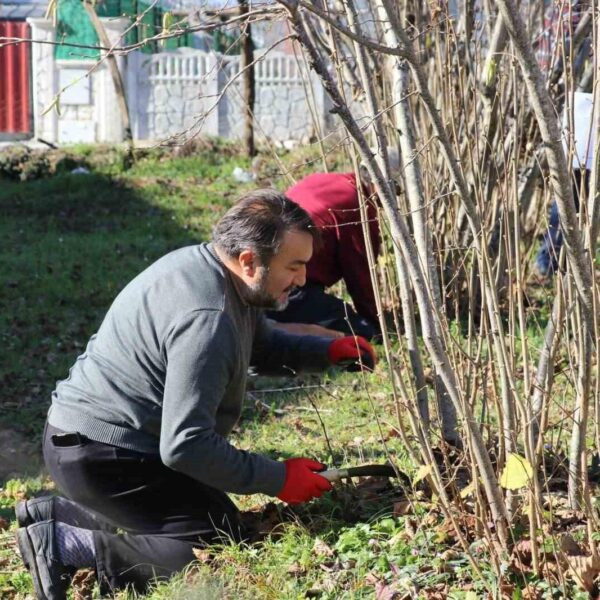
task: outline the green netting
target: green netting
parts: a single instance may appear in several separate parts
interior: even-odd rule
[[[120,0],[101,0],[97,2],[95,9],[99,17],[114,17],[121,16],[125,13],[122,9],[122,5],[125,4]],[[133,6],[134,2],[128,3]]]
[[[126,34],[124,41],[126,45],[135,44],[139,41],[157,35],[162,29],[162,16],[164,11],[160,8],[155,6],[148,10],[149,4],[135,0],[98,0],[95,8],[99,17],[116,17],[123,16],[134,19],[136,15],[143,15],[139,23]],[[57,41],[98,46],[98,38],[80,0],[59,0],[57,18]],[[169,50],[191,45],[191,37],[189,33],[166,40],[162,48],[156,41],[145,43],[141,48],[144,53],[156,53],[163,49]],[[55,53],[56,59],[98,58],[99,50],[74,48],[67,46],[57,46]]]
[[[65,42],[90,46],[98,46],[98,39],[94,29],[83,7],[81,0],[60,0],[57,9],[57,19],[56,42]],[[98,58],[100,53],[98,49],[86,48],[80,48],[60,45],[55,47],[55,57],[58,59],[69,59]]]

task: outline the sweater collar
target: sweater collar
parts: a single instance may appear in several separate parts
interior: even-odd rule
[[[221,269],[224,276],[228,281],[230,283],[242,305],[248,308],[252,308],[250,304],[246,300],[244,296],[241,282],[237,278],[224,263],[219,256],[212,242],[207,244],[207,249],[218,264]]]

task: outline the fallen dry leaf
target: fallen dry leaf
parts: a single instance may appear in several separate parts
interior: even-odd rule
[[[503,581],[500,585],[500,591],[502,600],[513,600],[514,596],[515,588],[514,584],[508,583]]]
[[[581,586],[585,591],[591,592],[594,586],[594,581],[596,577],[600,572],[600,558],[592,556],[574,556],[568,558],[569,571],[575,580],[577,584]]]
[[[569,509],[561,510],[563,509],[554,511],[554,517],[557,521],[556,525],[565,528],[577,524],[585,522],[585,516],[583,513]]]
[[[382,477],[367,477],[363,478],[360,478],[355,488],[355,492],[360,500],[367,501],[379,500],[393,489],[388,478]]]
[[[73,600],[91,600],[93,595],[93,590],[96,580],[95,570],[91,569],[81,569],[77,571],[72,580]]]
[[[208,563],[211,559],[211,554],[209,550],[204,548],[193,548],[192,550],[195,557],[197,561],[203,564]]]
[[[273,534],[275,529],[283,522],[283,516],[278,507],[274,502],[270,502],[263,506],[258,506],[241,513],[241,518],[242,522],[249,533],[251,541],[258,541],[270,534]]]
[[[560,540],[560,547],[561,551],[568,556],[580,556],[585,555],[584,551],[570,534],[565,533],[561,535]]]
[[[390,428],[387,433],[386,435],[386,439],[397,438],[401,435],[398,429],[394,428]]]
[[[473,515],[467,514],[465,515],[457,515],[455,521],[465,535],[470,538],[477,538],[477,518]],[[440,544],[448,538],[459,538],[451,519],[446,519],[436,528],[437,538]]]
[[[312,550],[317,556],[333,557],[335,553],[333,549],[325,542],[319,538],[316,538]]]
[[[522,600],[543,600],[543,595],[542,591],[538,588],[532,585],[529,585],[521,591],[521,596]]]
[[[554,585],[562,581],[564,578],[563,574],[564,570],[557,562],[550,557],[542,556],[540,562],[540,570],[544,578],[545,579]]]
[[[532,558],[532,544],[531,540],[525,539],[518,541],[515,545],[513,549],[513,555],[517,555],[521,562],[527,564],[531,564]]]
[[[423,519],[422,523],[423,527],[428,528],[432,527],[436,525],[437,525],[439,518],[437,513],[433,512],[429,512]]]
[[[461,556],[459,552],[453,549],[448,549],[438,555],[440,559],[446,561],[455,560],[459,558]]]
[[[295,562],[290,565],[286,571],[288,574],[295,575],[301,575],[306,573],[306,569],[296,562]]]
[[[369,573],[366,578],[366,582],[375,588],[375,600],[401,600],[400,592],[398,588],[398,582],[394,582],[387,584],[383,581],[374,573]]]
[[[425,600],[447,600],[449,593],[448,589],[448,585],[444,583],[436,584],[433,589],[429,588],[429,589],[422,590]]]
[[[416,520],[411,518],[407,518],[405,521],[405,532],[408,539],[412,539],[416,536],[417,528],[417,522]]]
[[[413,503],[409,501],[405,500],[405,501],[394,502],[393,507],[393,517],[398,518],[398,517],[413,513],[412,512]]]
[[[532,572],[532,545],[530,540],[520,540],[514,545],[510,560],[510,567],[512,571],[518,574],[528,573]]]
[[[9,529],[10,525],[10,523],[5,519],[1,517],[0,518],[0,531],[7,530]]]

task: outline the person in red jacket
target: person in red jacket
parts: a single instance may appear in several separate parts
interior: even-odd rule
[[[287,190],[286,196],[301,206],[310,216],[320,231],[322,242],[307,265],[306,284],[291,296],[286,311],[268,313],[269,318],[279,323],[281,327],[299,331],[303,328],[297,324],[317,325],[335,332],[358,335],[371,339],[379,333],[378,317],[367,257],[367,252],[361,219],[357,178],[354,173],[316,173],[306,177]],[[377,256],[380,246],[380,233],[377,218],[376,201],[371,184],[363,179],[363,197],[367,199],[368,224],[373,251]],[[324,290],[344,279],[353,306]],[[398,154],[389,152],[393,170],[397,169]]]

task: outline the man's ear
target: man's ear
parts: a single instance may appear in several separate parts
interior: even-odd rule
[[[248,249],[241,252],[238,257],[239,264],[243,274],[249,277],[253,277],[259,264],[255,253],[251,250]]]

